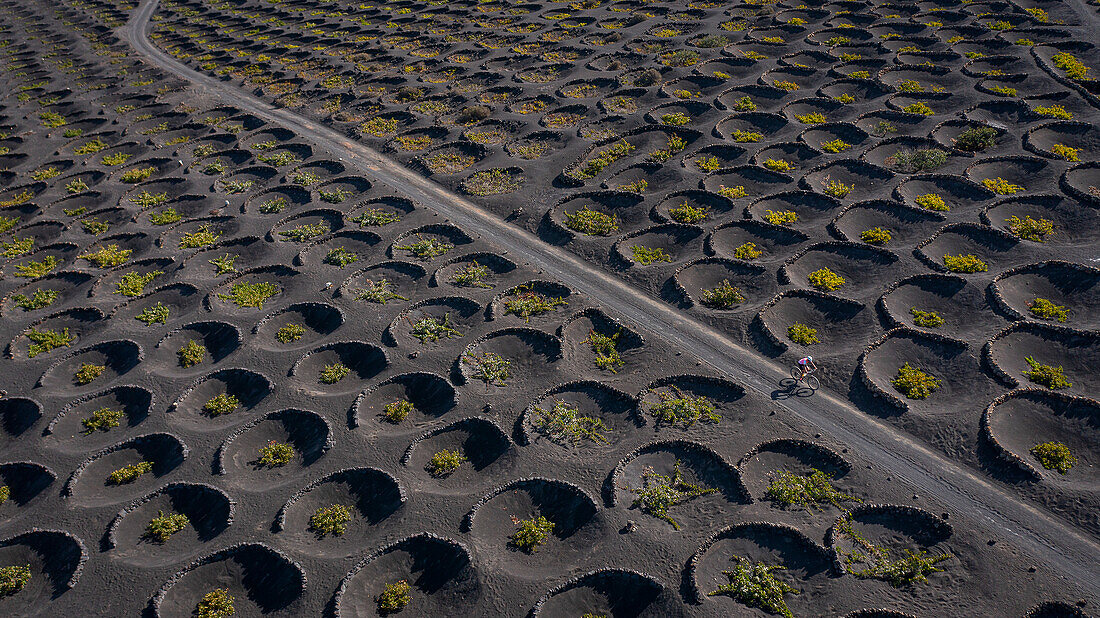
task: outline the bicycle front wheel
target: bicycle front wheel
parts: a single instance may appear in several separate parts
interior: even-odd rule
[[[810,375],[803,380],[807,387],[814,391],[818,390],[820,387],[820,383],[817,377]]]

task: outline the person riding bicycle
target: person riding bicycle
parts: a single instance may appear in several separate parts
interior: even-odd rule
[[[814,362],[812,356],[807,356],[798,360],[798,364],[802,373],[798,380],[804,380],[807,375],[812,372],[817,371],[818,368]]]

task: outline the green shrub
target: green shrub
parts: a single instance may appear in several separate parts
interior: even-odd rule
[[[770,566],[762,562],[754,563],[747,559],[735,555],[731,559],[737,562],[732,570],[722,571],[730,581],[726,584],[720,585],[716,590],[709,592],[707,596],[727,595],[750,607],[757,607],[769,612],[788,618],[795,617],[783,597],[787,594],[799,594],[799,591],[774,576],[773,571],[787,569],[780,565]]]
[[[943,325],[945,321],[936,311],[924,311],[912,306],[910,310],[914,322],[917,326],[929,328],[937,328]]]
[[[1052,390],[1057,390],[1073,386],[1065,377],[1063,368],[1060,366],[1045,365],[1040,363],[1030,356],[1025,357],[1025,362],[1029,365],[1030,369],[1024,372],[1024,376],[1033,382]]]
[[[110,485],[114,485],[127,484],[135,481],[142,475],[152,471],[154,466],[152,462],[143,461],[138,463],[118,469],[110,473],[107,478],[106,483]]]
[[[822,149],[828,153],[839,153],[851,148],[852,146],[843,140],[839,138],[822,143]]]
[[[586,180],[592,178],[616,161],[628,155],[634,150],[635,146],[624,140],[621,140],[595,153],[581,164],[566,173],[577,180]]]
[[[650,406],[649,412],[656,420],[656,425],[680,426],[684,429],[688,429],[697,422],[708,423],[719,423],[722,417],[717,413],[715,403],[705,396],[695,396],[685,393],[675,386],[671,386],[668,391],[659,391],[657,394],[661,401]]]
[[[70,180],[66,185],[66,191],[71,194],[77,194],[86,191],[91,187],[81,178]]]
[[[450,475],[468,460],[460,451],[444,449],[433,454],[425,468],[433,477],[440,478]]]
[[[721,165],[721,161],[715,156],[703,156],[695,159],[695,164],[701,171],[709,173],[720,169]]]
[[[73,149],[74,154],[83,156],[97,153],[110,147],[98,137]]]
[[[482,196],[506,194],[518,190],[522,184],[522,178],[503,169],[493,169],[491,170],[479,171],[472,174],[462,182],[461,186],[463,190],[472,195]]]
[[[67,347],[75,340],[75,336],[70,335],[68,327],[59,332],[52,330],[42,330],[32,329],[25,332],[25,336],[33,342],[28,348],[28,357],[33,358],[40,354],[49,352],[60,347]]]
[[[325,366],[321,371],[319,377],[319,382],[327,385],[335,384],[339,382],[350,374],[351,369],[342,363],[339,362]]]
[[[417,234],[417,240],[409,244],[395,247],[397,249],[406,251],[411,255],[421,260],[429,260],[445,254],[455,247],[453,244],[445,242],[436,238],[422,238]]]
[[[157,167],[152,166],[144,168],[134,168],[123,173],[120,177],[120,181],[125,183],[134,184],[147,180],[157,171]]]
[[[451,326],[448,312],[441,321],[433,317],[424,318],[412,324],[411,334],[423,344],[434,342],[443,339],[448,339],[456,337],[462,337],[463,334]]]
[[[1070,53],[1066,52],[1061,52],[1056,54],[1052,57],[1052,61],[1055,66],[1063,71],[1068,78],[1076,80],[1086,79],[1088,73],[1091,69]]]
[[[1069,162],[1079,162],[1080,158],[1079,153],[1080,149],[1071,147],[1063,144],[1054,144],[1050,150],[1053,154],[1062,159]]]
[[[497,354],[489,352],[483,352],[478,355],[467,353],[463,358],[463,362],[472,366],[472,374],[474,378],[482,381],[487,385],[505,386],[507,381],[511,376],[511,362]]]
[[[196,618],[228,618],[235,613],[234,602],[234,597],[229,593],[228,589],[222,588],[218,588],[208,593],[203,596],[193,613]]]
[[[55,290],[36,289],[30,297],[23,294],[16,294],[12,297],[15,305],[27,311],[35,310],[47,307],[55,302],[59,295],[59,291]]]
[[[823,192],[830,196],[838,198],[844,198],[854,190],[854,185],[848,185],[843,183],[843,182],[832,180],[827,177],[824,180]]]
[[[396,213],[377,208],[370,208],[359,215],[350,219],[353,222],[358,223],[360,227],[373,226],[380,227],[392,223],[400,221],[401,217]]]
[[[971,254],[953,256],[945,254],[943,258],[944,265],[949,272],[967,273],[986,272],[989,268],[982,260]]]
[[[186,344],[179,348],[177,352],[180,367],[189,368],[203,362],[208,349],[203,345],[199,344],[196,340],[189,340]]]
[[[149,214],[149,221],[154,225],[160,226],[167,225],[178,222],[183,218],[174,208],[170,207],[159,213],[154,212]]]
[[[97,236],[105,233],[110,229],[110,225],[107,221],[102,221],[92,218],[88,218],[80,222],[83,229],[86,233]]]
[[[930,555],[924,550],[914,552],[908,549],[904,550],[905,555],[897,560],[892,558],[889,550],[883,546],[874,545],[855,531],[849,518],[843,517],[836,525],[838,537],[851,539],[857,548],[850,550],[841,550],[845,570],[856,577],[878,579],[886,581],[895,587],[907,586],[927,581],[927,574],[943,571],[935,565],[950,558],[950,554]],[[867,565],[863,568],[857,568],[861,565]]]
[[[217,294],[220,299],[232,302],[240,308],[262,308],[266,300],[278,294],[281,290],[278,285],[268,282],[251,283],[239,282],[234,284],[228,294]]]
[[[1026,189],[1022,186],[1013,184],[1002,178],[998,177],[994,179],[985,179],[981,182],[986,188],[998,195],[1011,195]]]
[[[201,248],[211,246],[221,237],[222,232],[211,232],[209,224],[203,224],[194,232],[183,234],[180,239],[178,246],[182,249],[188,249]]]
[[[144,190],[136,196],[129,197],[129,201],[144,210],[167,203],[169,200],[167,192],[154,194]]]
[[[34,248],[34,237],[30,237],[22,239],[14,239],[10,242],[0,242],[0,256],[10,259],[22,256],[31,252]]]
[[[77,257],[86,260],[101,268],[105,268],[116,267],[128,261],[133,252],[131,249],[121,249],[118,244],[112,243],[95,251],[82,254]]]
[[[1078,461],[1076,457],[1072,455],[1070,449],[1064,443],[1052,441],[1050,442],[1040,443],[1031,448],[1030,452],[1045,469],[1058,471],[1061,474],[1066,474]]]
[[[890,230],[882,227],[875,227],[863,231],[860,235],[860,239],[868,244],[877,245],[884,245],[888,243],[892,240],[892,234]]]
[[[80,369],[74,375],[73,382],[78,385],[87,385],[100,376],[106,369],[106,365],[97,365],[90,363],[83,363]]]
[[[1037,106],[1031,109],[1032,111],[1040,116],[1065,120],[1071,120],[1073,116],[1072,112],[1067,111],[1062,105],[1051,105],[1049,106]]]
[[[801,124],[810,124],[810,125],[826,123],[828,118],[823,114],[819,112],[813,112],[800,115],[795,115],[795,117]]]
[[[516,522],[518,529],[509,536],[509,545],[527,553],[533,553],[548,540],[555,529],[555,524],[544,516],[541,515],[535,518],[524,519]]]
[[[329,251],[323,260],[324,263],[343,268],[359,260],[359,255],[351,251],[344,247],[338,247]]]
[[[396,293],[394,284],[386,279],[383,278],[376,282],[369,280],[366,281],[367,287],[359,290],[355,298],[357,300],[364,300],[384,305],[390,300],[395,299],[409,301],[407,297],[400,295]]]
[[[291,444],[287,443],[282,443],[272,439],[268,444],[260,448],[259,453],[258,465],[262,467],[280,467],[289,463],[295,457],[295,450]]]
[[[758,249],[756,244],[752,242],[746,242],[734,249],[734,257],[738,259],[751,260],[758,258],[762,255],[762,251]]]
[[[656,262],[673,262],[672,257],[667,251],[662,248],[652,248],[634,244],[631,248],[633,261],[644,266],[648,266]]]
[[[696,207],[685,202],[680,205],[670,209],[671,218],[678,223],[689,224],[696,224],[706,219],[710,210],[705,207]]]
[[[910,173],[933,170],[947,163],[947,153],[940,148],[911,150],[905,149],[900,150],[885,160],[885,164],[893,166],[904,172]]]
[[[926,210],[937,211],[949,211],[950,207],[945,202],[942,197],[937,194],[932,193],[928,194],[924,194],[916,197],[915,201],[917,205]]]
[[[763,133],[741,130],[736,130],[731,133],[731,136],[736,143],[752,143],[759,142],[763,137]]]
[[[782,172],[791,171],[794,167],[790,162],[780,159],[778,160],[769,158],[764,161],[763,166],[767,169],[773,171]]]
[[[846,282],[844,278],[826,267],[810,272],[807,278],[811,286],[817,289],[831,292],[836,290],[843,286]]]
[[[31,579],[31,574],[30,565],[23,566],[13,565],[0,567],[0,598],[6,597],[14,594],[22,590]]]
[[[68,123],[65,117],[54,112],[45,111],[39,113],[39,118],[42,125],[47,128],[57,128]]]
[[[111,429],[120,426],[122,420],[124,416],[124,410],[114,410],[105,407],[94,411],[90,416],[80,421],[85,428],[83,433],[90,434],[99,431],[107,432]]]
[[[790,225],[798,221],[798,216],[796,212],[788,210],[782,211],[773,211],[769,209],[767,210],[764,218],[769,224],[785,226]]]
[[[182,530],[190,524],[190,520],[186,515],[179,513],[172,513],[165,515],[163,511],[159,511],[157,516],[151,519],[146,528],[145,536],[160,543],[164,543],[170,540],[171,536]]]
[[[941,387],[942,381],[922,371],[906,362],[903,366],[899,368],[896,377],[892,380],[891,384],[908,399],[925,399]]]
[[[660,475],[650,468],[645,469],[642,474],[643,486],[639,488],[629,488],[637,497],[632,504],[632,508],[636,508],[653,517],[666,521],[679,531],[681,525],[668,514],[669,509],[702,495],[717,492],[716,488],[706,488],[699,484],[690,483],[686,481],[680,468],[680,461],[675,461],[672,476]]]
[[[903,108],[903,111],[907,113],[928,116],[935,115],[935,111],[923,102],[917,102],[912,104],[908,105]]]
[[[801,345],[811,345],[821,343],[817,335],[817,329],[813,328],[801,323],[795,323],[787,328],[787,335],[790,340]]]
[[[306,224],[287,230],[279,232],[280,236],[287,240],[295,242],[306,242],[324,235],[331,231],[331,227],[327,221],[319,221],[311,224]]]
[[[765,498],[775,502],[784,508],[797,505],[812,511],[814,506],[830,504],[838,508],[844,508],[842,503],[846,501],[862,502],[858,498],[840,492],[832,485],[831,480],[825,473],[815,468],[808,476],[799,475],[782,469],[771,482],[765,493]]]
[[[597,368],[615,373],[617,368],[625,364],[617,348],[618,343],[621,336],[621,330],[614,335],[610,336],[591,330],[588,336],[582,343],[589,343],[596,357],[594,362]]]
[[[723,279],[716,287],[702,290],[702,305],[712,308],[729,309],[746,301],[745,297],[737,287],[732,286],[728,279]]]
[[[158,301],[154,306],[148,307],[136,315],[135,319],[142,322],[148,326],[155,324],[165,324],[169,317],[170,311],[170,307]]]
[[[1035,242],[1045,242],[1046,238],[1054,233],[1054,228],[1053,221],[1043,218],[1037,220],[1028,215],[1022,220],[1018,216],[1014,215],[1005,220],[1008,224],[1009,231],[1019,238]]]
[[[471,287],[476,288],[491,289],[493,286],[483,281],[484,279],[492,274],[489,267],[481,265],[475,261],[456,271],[453,276],[452,283],[462,287]]]
[[[309,528],[321,537],[329,534],[340,537],[346,530],[347,525],[353,517],[349,506],[334,504],[326,507],[319,507],[311,517],[309,523]]]
[[[165,274],[161,271],[152,271],[144,274],[136,272],[131,272],[122,276],[120,280],[116,285],[115,294],[120,294],[129,297],[136,297],[141,295],[148,284],[155,278],[160,275]]]
[[[202,411],[206,414],[212,417],[217,417],[222,415],[231,413],[241,406],[238,398],[227,393],[220,393],[206,402],[202,407]]]
[[[566,226],[575,231],[591,236],[606,236],[618,230],[618,220],[616,216],[593,210],[586,206],[580,210],[573,213],[564,212]]]
[[[279,342],[285,344],[291,343],[300,339],[305,334],[306,330],[304,326],[294,323],[288,323],[279,329],[275,335],[275,339]]]
[[[0,507],[10,498],[11,492],[10,487],[6,485],[0,485]]]
[[[522,286],[515,289],[510,297],[504,300],[505,314],[512,314],[522,318],[528,323],[531,317],[555,310],[558,306],[567,306],[567,302],[561,297],[550,297],[534,291],[529,287]]]
[[[995,128],[984,126],[972,127],[965,130],[954,140],[955,146],[961,150],[968,152],[977,152],[985,150],[996,145],[998,134]]]
[[[335,204],[344,202],[352,195],[351,191],[340,188],[329,190],[318,189],[318,195],[323,202]]]
[[[549,411],[540,407],[534,407],[531,415],[532,423],[537,431],[551,440],[560,443],[569,443],[575,445],[587,440],[600,444],[606,444],[608,439],[601,433],[611,430],[600,418],[581,415],[578,408],[561,400],[555,400]]]
[[[1036,298],[1028,305],[1030,313],[1041,319],[1051,320],[1055,320],[1059,322],[1066,322],[1068,318],[1068,311],[1066,307],[1057,305],[1048,299],[1042,298]]]
[[[289,204],[285,197],[277,197],[265,201],[261,203],[258,209],[261,214],[273,214],[281,212]]]
[[[386,421],[397,424],[406,419],[411,412],[415,410],[415,405],[406,399],[401,399],[384,405],[382,416]]]
[[[397,582],[386,585],[383,591],[376,600],[380,614],[396,613],[404,609],[411,602],[411,586],[405,579]]]

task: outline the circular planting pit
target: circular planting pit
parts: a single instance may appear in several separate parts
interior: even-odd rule
[[[387,326],[383,339],[387,344],[422,350],[446,346],[449,339],[463,337],[484,320],[479,303],[462,296],[447,296],[434,298],[416,303],[400,314]],[[452,329],[458,333],[437,332],[428,327],[429,323],[424,320],[434,320],[437,325]]]
[[[705,225],[719,219],[727,217],[734,209],[734,203],[727,198],[708,192],[697,190],[687,190],[668,194],[651,210],[651,217],[663,222],[687,222],[690,218],[682,209],[688,208],[702,211],[705,215],[703,219],[695,224]]]
[[[754,198],[796,188],[793,185],[794,179],[786,174],[775,172],[756,166],[750,166],[746,165],[719,171],[704,178],[700,183],[701,188],[714,193],[722,194],[724,189],[743,193],[745,197]]]
[[[387,255],[392,258],[413,261],[428,262],[448,253],[456,248],[472,243],[473,239],[458,227],[447,224],[430,224],[413,229],[398,236],[387,250]]]
[[[352,264],[361,263],[365,256],[370,255],[373,247],[382,241],[381,237],[370,231],[343,231],[304,249],[295,257],[295,264],[325,271],[324,276],[338,277],[343,275]]]
[[[867,560],[870,545],[884,550],[888,561],[895,561],[905,557],[907,551],[928,553],[929,557],[947,557],[935,566],[946,571],[958,567],[958,560],[950,553],[947,543],[953,533],[950,525],[927,511],[910,506],[888,505],[861,505],[842,515],[826,535],[826,542],[834,553],[834,557],[850,574],[873,567]],[[940,575],[933,573],[927,576],[933,582],[938,577],[951,577],[951,574]],[[881,587],[889,586],[884,582],[880,582]],[[859,561],[860,554],[865,558]]]
[[[539,599],[528,615],[532,618],[556,616],[592,615],[619,618],[671,618],[685,615],[683,606],[675,594],[653,578],[638,572],[618,569],[602,569],[584,574],[550,590]]]
[[[386,261],[365,268],[352,274],[339,285],[338,296],[354,299],[376,286],[380,286],[383,280],[389,284],[388,292],[402,296],[385,299],[385,305],[394,302],[402,302],[410,298],[420,279],[426,276],[427,272],[424,267],[419,264],[401,261]]]
[[[259,311],[274,304],[291,293],[291,290],[299,285],[305,285],[305,281],[298,282],[295,278],[299,273],[295,269],[280,265],[271,265],[244,271],[213,289],[203,301],[210,310],[228,314],[232,316],[243,315],[253,315]]]
[[[864,341],[870,333],[875,332],[875,315],[863,304],[813,291],[793,290],[780,295],[763,308],[758,315],[760,321],[770,334],[772,339],[782,346],[795,349],[796,353],[812,352],[819,343],[825,349],[846,348],[852,341]],[[815,329],[816,343],[797,342],[792,339],[791,330],[797,323]]]
[[[0,400],[0,426],[3,430],[0,434],[0,438],[4,444],[15,441],[42,418],[42,406],[32,399],[21,397],[6,397]]]
[[[342,581],[336,592],[332,605],[334,617],[385,615],[378,600],[389,585],[405,582],[410,586],[408,603],[400,610],[412,615],[433,616],[437,615],[460,616],[476,615],[481,591],[481,581],[465,547],[459,543],[428,533],[421,533],[407,538],[372,553],[357,564]]]
[[[597,240],[606,236],[616,236],[623,233],[630,233],[650,223],[643,208],[639,207],[644,199],[641,195],[624,191],[593,191],[575,194],[565,198],[547,212],[547,221],[554,230],[570,239],[583,239]],[[609,215],[615,219],[615,229],[605,234],[588,235],[570,228],[568,224],[568,217],[586,209]]]
[[[333,208],[322,208],[308,211],[282,219],[271,228],[267,234],[267,240],[272,242],[289,243],[301,243],[310,242],[318,238],[326,237],[330,234],[340,230],[344,225],[344,217],[342,212]]]
[[[830,223],[831,228],[837,231],[846,240],[890,247],[914,245],[933,234],[942,224],[941,218],[932,212],[904,206],[888,200],[872,200],[852,205]],[[865,232],[879,228],[889,231],[889,240],[882,242],[877,237],[867,236],[872,242],[864,241]]]
[[[731,578],[723,573],[736,568],[739,558],[754,564],[763,563],[769,566],[780,566],[784,569],[772,573],[776,578],[799,590],[801,594],[782,595],[781,598],[795,615],[811,615],[818,601],[815,597],[826,593],[835,576],[832,572],[832,561],[828,551],[795,528],[774,523],[750,522],[726,527],[708,538],[689,562],[689,583],[696,602],[720,606],[729,615],[736,615],[748,608],[735,597],[728,594],[710,594],[730,582]]]
[[[1031,191],[1052,186],[1055,171],[1047,161],[1041,158],[1024,156],[1007,156],[1005,157],[993,157],[980,160],[967,168],[967,177],[974,182],[984,184],[985,179],[994,180],[1000,178],[1013,185],[1021,187],[1018,191]]]
[[[241,208],[242,212],[248,214],[257,214],[268,217],[283,216],[291,214],[304,207],[311,202],[311,196],[308,190],[291,185],[271,189],[252,195],[246,199]]]
[[[193,553],[204,544],[214,539],[228,528],[232,521],[233,501],[222,491],[209,485],[193,483],[172,483],[136,501],[118,513],[107,529],[106,542],[114,557],[128,563],[149,566],[165,566]],[[186,525],[166,538],[153,533],[151,526],[152,519],[177,514],[187,517]]]
[[[22,359],[33,358],[41,359],[62,356],[65,350],[79,345],[83,336],[91,334],[103,325],[104,314],[97,308],[82,307],[62,311],[39,320],[15,337],[6,349],[8,358]],[[26,334],[35,332],[44,333],[52,331],[63,337],[67,331],[69,337],[68,342],[58,347],[52,347],[63,342],[52,338],[50,341],[38,342],[32,341]]]
[[[66,482],[62,494],[81,506],[94,507],[120,503],[148,492],[186,460],[190,450],[174,435],[163,433],[157,433],[140,436],[107,448],[93,455],[78,466]]]
[[[312,395],[322,395],[351,392],[361,390],[361,382],[372,378],[385,369],[389,364],[384,351],[375,345],[354,341],[330,343],[308,353],[299,359],[290,370],[290,376],[295,378],[303,392]]]
[[[274,390],[274,383],[261,374],[242,368],[225,368],[200,378],[184,391],[167,409],[169,422],[198,431],[219,431],[246,420],[249,412],[257,407]]]
[[[453,386],[443,377],[428,372],[415,372],[392,377],[360,394],[352,408],[350,424],[354,428],[362,424],[376,424],[406,431],[424,426],[454,409],[458,402],[458,396]],[[413,406],[408,409],[402,402],[407,402]]]
[[[1095,398],[1100,396],[1100,374],[1093,369],[1100,360],[1100,336],[1095,333],[1076,332],[1068,329],[1023,322],[1011,326],[994,337],[986,346],[987,359],[995,368],[999,375],[1014,386],[1047,386],[1030,380],[1024,373],[1034,370],[1025,359],[1030,358],[1043,365],[1062,368],[1065,379],[1071,386],[1055,385],[1055,389],[1068,394]]]
[[[850,202],[878,197],[894,175],[890,170],[867,162],[851,159],[841,159],[810,171],[799,180],[799,187],[828,195],[834,188],[838,190],[843,189],[844,195],[837,198]]]
[[[1048,261],[1011,270],[998,276],[991,285],[1014,316],[1018,318],[1048,321],[1084,330],[1096,330],[1100,325],[1100,270],[1089,268],[1068,262]],[[1042,313],[1044,304],[1035,304],[1036,299],[1045,299],[1066,310],[1064,321],[1059,314],[1051,314],[1048,318],[1032,312],[1032,306]]]
[[[1024,260],[1023,248],[1018,248],[1020,241],[1009,235],[993,228],[967,223],[949,225],[916,249],[916,253],[927,265],[943,272],[950,270],[944,256],[975,256],[985,264],[986,269],[975,271],[980,273],[1007,267]]]
[[[567,482],[543,478],[528,478],[514,481],[493,490],[475,503],[464,519],[462,529],[472,535],[479,547],[483,548],[487,561],[494,562],[511,571],[532,574],[553,566],[570,565],[581,559],[602,536],[608,533],[601,519],[597,517],[597,506],[594,500],[581,489]],[[527,545],[511,536],[522,527],[520,522],[535,520],[541,516],[554,525],[537,545]]]
[[[457,257],[444,264],[432,273],[430,281],[433,286],[441,286],[445,285],[466,290],[469,294],[481,289],[492,289],[501,278],[516,269],[516,264],[510,260],[498,254],[487,252],[479,252]],[[481,267],[488,269],[487,273],[475,279],[466,279],[472,269]],[[456,278],[460,273],[463,277],[461,281]]]
[[[1059,246],[1075,246],[1086,245],[1100,241],[1100,214],[1096,210],[1060,194],[1043,194],[1007,198],[999,201],[984,210],[981,214],[983,222],[1004,231],[1011,232],[1009,227],[1013,216],[1025,221],[1029,216],[1037,221],[1045,219],[1053,223],[1054,233],[1040,238],[1044,244]]]
[[[360,551],[367,538],[384,537],[386,532],[385,522],[407,501],[404,490],[390,474],[373,468],[353,468],[336,472],[310,484],[297,493],[280,509],[273,526],[286,543],[311,555],[331,557],[344,557]],[[349,518],[345,520],[343,532],[314,526],[319,509],[328,509],[333,506],[343,506]]]
[[[260,543],[243,543],[232,546],[200,559],[176,574],[158,590],[150,602],[151,614],[155,617],[192,616],[203,597],[216,589],[226,589],[232,598],[236,615],[265,615],[285,609],[300,598],[305,590],[305,575],[300,567],[282,554]]]
[[[344,322],[344,316],[338,308],[324,303],[309,302],[292,305],[269,314],[253,329],[258,345],[263,349],[270,351],[280,351],[288,349],[299,349],[310,345],[336,331]]]
[[[638,414],[636,403],[633,397],[613,387],[591,380],[579,380],[557,386],[540,396],[527,407],[518,421],[521,443],[525,446],[535,445],[553,454],[554,459],[587,459],[600,450],[610,448],[635,435],[638,428],[646,423]],[[595,419],[599,424],[589,422],[573,423],[565,421],[574,413],[582,419]]]
[[[141,424],[148,416],[154,400],[153,393],[139,386],[117,386],[104,391],[78,397],[63,407],[51,421],[44,432],[54,444],[68,451],[86,452],[94,448],[101,448],[107,444],[118,440],[120,435]]]
[[[897,256],[889,251],[865,245],[841,242],[826,242],[811,246],[785,265],[781,272],[792,284],[807,288],[815,288],[810,279],[811,274],[827,269],[840,276],[844,281],[822,280],[822,291],[847,298],[861,297],[872,291],[880,290],[882,281],[892,281],[897,279]]]
[[[702,230],[695,226],[671,223],[645,228],[622,238],[613,245],[612,250],[618,262],[626,266],[640,268],[645,266],[639,260],[635,247],[646,249],[663,251],[663,256],[651,261],[651,266],[659,266],[669,262],[675,262],[685,255],[698,252]]]
[[[895,199],[915,208],[927,209],[920,205],[927,200],[923,196],[938,196],[943,202],[943,206],[936,206],[943,211],[969,211],[977,209],[995,197],[994,193],[980,184],[953,175],[935,174],[912,175],[899,184],[894,191]]]
[[[1100,205],[1100,189],[1100,164],[1094,163],[1083,163],[1067,171],[1061,176],[1059,184],[1063,191],[1076,198],[1095,207]]]
[[[13,616],[56,615],[49,602],[55,600],[76,585],[88,556],[83,543],[77,538],[66,532],[55,530],[36,530],[0,540],[0,564],[7,566],[12,565],[29,566],[31,574],[30,579],[22,589],[4,598],[4,611]]]
[[[11,505],[0,513],[0,517],[6,522],[14,519],[19,510],[27,506],[57,479],[53,471],[40,464],[25,461],[0,464],[0,484],[9,488],[9,494],[8,501]]]
[[[1056,121],[1046,123],[1027,132],[1024,137],[1024,147],[1049,158],[1065,160],[1069,151],[1053,152],[1052,148],[1057,145],[1072,148],[1078,151],[1072,154],[1081,161],[1096,160],[1100,155],[1100,129],[1091,123],[1071,121]]]
[[[997,399],[987,408],[983,420],[984,435],[1005,461],[1021,470],[1032,478],[1095,493],[1100,485],[1093,470],[1100,464],[1100,404],[1086,399],[1066,396],[1039,389],[1016,390]],[[1068,446],[1070,459],[1064,473],[1060,468],[1062,461],[1054,459],[1046,461],[1046,466],[1039,457],[1043,450],[1032,451],[1041,445],[1053,442]]]
[[[761,252],[760,258],[752,258],[750,253],[741,259],[770,261],[790,254],[792,248],[809,239],[804,233],[781,226],[756,221],[744,220],[724,224],[716,228],[705,238],[704,247],[706,252],[727,258],[735,258],[739,249],[747,243],[753,243],[753,249]]]
[[[983,376],[977,359],[965,343],[944,337],[902,328],[893,330],[867,351],[860,360],[859,373],[870,390],[881,397],[890,405],[905,410],[917,405],[923,412],[941,414],[948,412],[942,403],[967,394],[985,393],[991,385]],[[899,376],[899,370],[906,364],[935,378],[937,386],[929,392],[925,398],[910,398],[892,382]]]
[[[749,306],[759,306],[775,293],[776,285],[764,267],[724,258],[715,257],[697,260],[686,265],[675,273],[673,278],[682,295],[689,303],[702,309],[717,311],[739,310]],[[718,294],[727,283],[737,290],[740,296],[732,296],[728,297]],[[707,300],[710,293],[716,294],[713,300]]]
[[[124,325],[130,330],[143,332],[153,329],[163,329],[165,324],[174,324],[202,307],[203,296],[197,287],[188,283],[173,283],[158,288],[145,295],[126,302],[115,309],[108,317]],[[167,314],[157,313],[167,308]]]
[[[589,366],[595,366],[606,372],[628,371],[635,363],[638,356],[636,352],[645,346],[645,340],[634,331],[626,327],[597,308],[588,308],[567,318],[556,332],[563,343],[563,347],[568,357]],[[594,334],[616,338],[615,349],[622,364],[617,363],[613,360],[607,361],[608,369],[597,365],[597,353],[590,338]],[[606,351],[599,356],[614,357]]]
[[[983,339],[992,331],[1004,326],[1004,322],[988,310],[984,290],[962,277],[945,274],[927,274],[914,276],[902,280],[881,298],[880,303],[892,324],[962,339],[971,339],[979,333]],[[923,315],[917,312],[934,313],[935,315]]]
[[[737,506],[752,502],[737,470],[713,451],[697,443],[680,440],[670,440],[650,444],[634,451],[619,461],[605,483],[605,496],[612,507],[616,506],[623,510],[622,517],[634,520],[644,529],[664,533],[675,530],[704,530],[735,516]],[[670,492],[679,498],[679,503],[663,512],[648,509],[643,501],[650,490],[659,493]]]
[[[16,306],[20,296],[26,297],[26,301],[31,301],[35,293],[39,290],[46,292],[56,292],[57,296],[54,302],[55,306],[65,306],[77,299],[86,298],[93,283],[94,277],[87,273],[71,271],[61,271],[52,273],[44,277],[18,287],[0,301],[0,315],[12,320],[18,320],[37,315],[42,309],[27,309]]]
[[[484,479],[501,474],[504,467],[511,463],[512,457],[503,458],[511,446],[511,442],[501,429],[491,421],[478,418],[466,418],[430,432],[414,440],[402,457],[402,463],[415,473],[420,489],[445,493],[467,493],[471,487],[480,484]],[[462,459],[452,457],[456,452]],[[444,456],[452,458],[443,462]]]
[[[41,376],[36,384],[36,388],[45,388],[50,393],[59,395],[81,393],[103,387],[128,372],[140,362],[142,355],[141,347],[136,343],[128,340],[117,340],[96,344],[77,351],[53,365]]]
[[[463,382],[480,389],[483,383],[485,391],[503,386],[510,390],[529,388],[536,376],[544,383],[549,372],[553,372],[562,355],[562,344],[560,339],[543,331],[526,327],[511,327],[492,332],[469,345],[455,362]],[[510,376],[497,379],[500,362],[497,356],[508,363],[505,369]]]
[[[245,490],[260,492],[284,485],[300,476],[302,471],[323,456],[332,445],[331,430],[326,420],[315,412],[295,409],[287,409],[267,414],[236,431],[217,449],[215,468],[219,474],[227,475],[230,483]],[[287,452],[286,445],[293,449]]]
[[[220,362],[239,348],[242,342],[240,331],[232,324],[218,321],[204,321],[191,323],[169,333],[157,343],[146,366],[155,373],[172,376],[189,375],[209,370],[211,366]]]
[[[790,191],[763,198],[752,203],[747,209],[753,219],[775,223],[769,219],[776,217],[776,213],[795,212],[797,219],[792,228],[802,230],[819,230],[825,222],[831,219],[842,209],[839,201],[830,197],[807,191]]]

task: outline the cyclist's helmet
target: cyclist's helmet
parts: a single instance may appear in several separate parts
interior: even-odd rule
[[[808,355],[806,358],[806,361],[810,363],[814,362],[813,361],[813,357]]]

